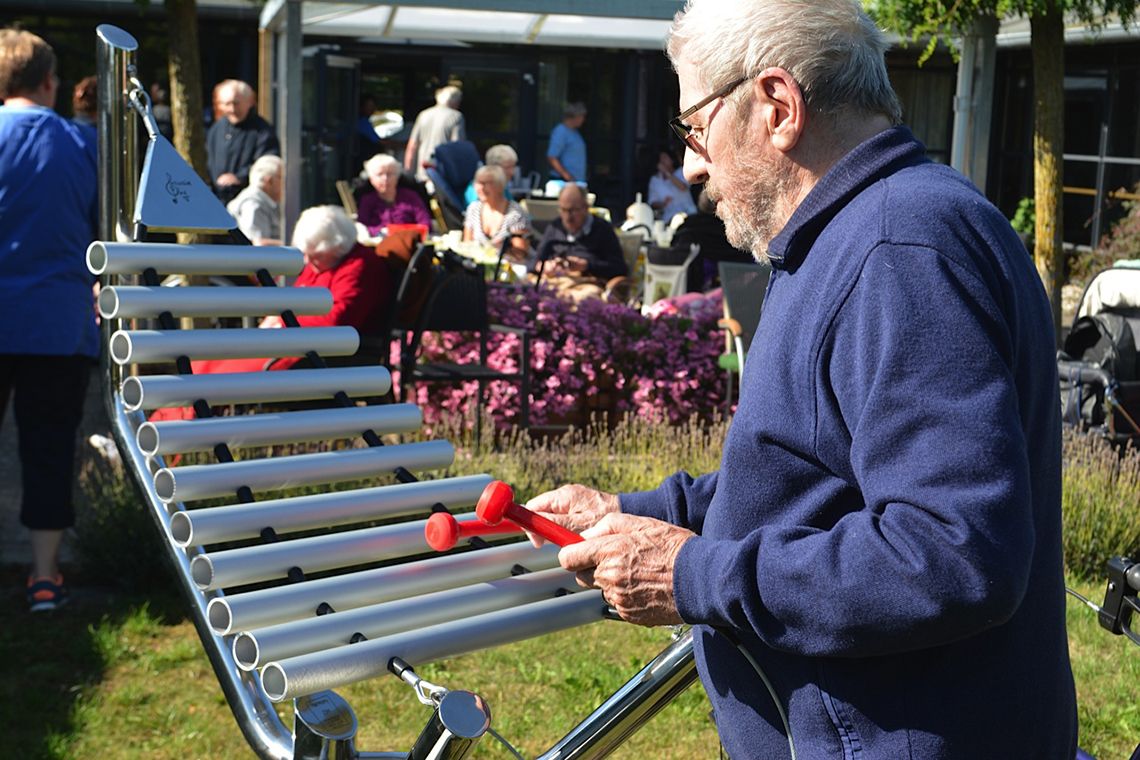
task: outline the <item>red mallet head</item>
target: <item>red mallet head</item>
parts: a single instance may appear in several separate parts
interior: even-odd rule
[[[490,525],[498,525],[507,515],[507,511],[514,501],[513,489],[503,481],[493,481],[485,487],[476,505],[476,514],[481,521]]]
[[[515,503],[513,492],[510,486],[500,481],[494,481],[486,486],[476,506],[476,516],[483,522],[489,525],[496,525],[506,517],[525,530],[537,535],[559,546],[564,546],[584,540],[581,536],[554,522]]]
[[[445,512],[436,512],[429,517],[425,526],[425,538],[428,545],[435,551],[445,551],[454,547],[458,541],[460,534],[459,525],[453,516]]]

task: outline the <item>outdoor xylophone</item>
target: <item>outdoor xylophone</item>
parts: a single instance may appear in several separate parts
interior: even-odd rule
[[[359,406],[354,399],[384,396],[392,380],[384,366],[327,367],[322,357],[352,355],[360,342],[353,328],[255,329],[179,329],[179,318],[248,318],[277,313],[291,327],[297,314],[324,314],[332,305],[328,290],[274,287],[274,277],[297,275],[304,261],[297,249],[230,245],[181,245],[147,242],[150,232],[194,231],[239,236],[232,218],[156,129],[144,89],[134,75],[135,40],[119,28],[99,28],[101,238],[87,249],[88,268],[102,281],[97,305],[103,321],[107,403],[116,442],[154,517],[219,683],[252,749],[263,758],[462,758],[490,728],[491,710],[476,693],[433,686],[414,674],[416,665],[612,617],[598,590],[582,590],[557,563],[556,546],[532,547],[518,527],[540,533],[547,529],[514,503],[508,487],[485,475],[420,480],[412,473],[447,468],[455,455],[450,442],[434,440],[384,445],[382,436],[411,433],[422,425],[421,410],[410,404]],[[695,679],[690,634],[683,635],[541,757],[580,758],[605,756]],[[432,713],[411,752],[361,753],[353,746],[357,717],[333,688],[388,673],[402,678]],[[191,359],[304,355],[311,369],[194,376]],[[262,287],[162,287],[162,275],[254,277]],[[320,400],[333,407],[214,416],[212,409],[228,405],[279,405]],[[328,491],[329,485],[391,473],[392,485]],[[153,409],[191,406],[194,420],[146,421]],[[140,176],[135,145],[139,117],[149,138]],[[309,446],[305,453],[275,454],[288,444],[351,441],[352,445]],[[272,703],[293,699],[293,727],[283,724]],[[174,466],[175,457],[193,453],[215,461]],[[553,543],[581,539],[554,525]],[[275,491],[304,486],[309,495],[282,497]],[[463,513],[485,495],[474,520]]]

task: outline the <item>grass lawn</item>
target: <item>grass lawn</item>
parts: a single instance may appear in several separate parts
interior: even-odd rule
[[[72,604],[56,614],[31,616],[25,612],[18,569],[9,568],[1,575],[7,591],[0,598],[0,735],[5,736],[4,758],[223,758],[252,756],[222,697],[192,626],[183,616],[180,600],[161,596],[135,597],[80,587]],[[480,692],[491,704],[495,728],[529,758],[547,748],[669,642],[669,632],[607,622],[421,668],[421,675],[438,684]],[[1070,644],[1078,686],[1082,745],[1101,759],[1126,758],[1140,739],[1140,648],[1099,628],[1091,611],[1073,599],[1069,604]],[[392,676],[340,689],[360,718],[359,748],[366,751],[406,750],[428,716],[407,687]],[[617,757],[716,758],[719,749],[703,691],[696,685],[648,724],[613,756]],[[481,742],[475,757],[508,758],[509,754],[489,738]],[[1078,583],[1078,590],[1097,601],[1103,595],[1098,583]]]

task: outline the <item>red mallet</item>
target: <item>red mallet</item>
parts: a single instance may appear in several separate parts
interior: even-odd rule
[[[492,526],[477,520],[469,520],[461,522],[447,512],[439,512],[431,515],[428,519],[425,526],[425,538],[428,545],[436,551],[445,551],[454,547],[460,538],[467,538],[481,535],[515,533],[521,530],[518,526],[512,523],[506,523]]]
[[[582,541],[581,536],[515,503],[513,491],[509,485],[501,481],[492,481],[484,490],[476,506],[476,514],[480,520],[489,525],[498,525],[505,517],[526,530],[537,535],[559,546],[564,546]]]

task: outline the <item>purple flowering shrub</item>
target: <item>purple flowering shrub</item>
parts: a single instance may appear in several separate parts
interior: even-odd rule
[[[724,377],[716,362],[724,344],[721,330],[715,324],[722,314],[721,299],[713,297],[689,303],[684,312],[666,308],[649,317],[626,306],[589,298],[577,305],[559,298],[548,290],[491,288],[488,297],[492,323],[529,328],[531,335],[531,425],[582,424],[591,413],[608,412],[677,423],[695,416],[711,419],[724,402]],[[422,407],[427,426],[448,418],[466,418],[473,413],[477,384],[472,381],[459,386],[417,384],[413,401]],[[476,337],[456,333],[426,334],[421,354],[423,361],[444,360],[462,363],[478,361],[479,347]],[[487,410],[500,428],[519,422],[518,383],[492,382],[487,393]],[[502,371],[516,372],[519,358],[519,337],[508,334],[491,337],[489,365]]]

